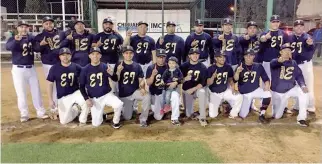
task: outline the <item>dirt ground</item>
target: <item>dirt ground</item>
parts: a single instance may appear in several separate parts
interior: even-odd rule
[[[210,120],[212,125],[205,128],[200,127],[198,122],[185,120],[185,124],[180,127],[172,126],[168,120],[155,122],[148,128],[141,128],[133,121],[125,122],[123,127],[119,130],[115,130],[107,123],[97,128],[92,128],[90,124],[79,128],[75,122],[64,126],[60,125],[58,121],[33,119],[28,122],[23,124],[19,122],[19,113],[16,102],[16,94],[13,86],[11,72],[11,66],[2,64],[1,69],[1,133],[2,143],[48,142],[54,142],[73,143],[115,141],[202,141],[207,143],[215,155],[222,159],[225,162],[322,162],[321,157],[321,126],[320,124],[306,128],[303,128],[295,125],[296,117],[291,117],[280,120],[273,120],[272,125],[262,125],[256,124],[257,115],[254,113],[245,121],[240,121],[230,120],[221,116],[218,119]],[[322,97],[321,93],[322,83],[321,79],[322,66],[314,67],[315,79],[315,92],[317,112],[317,118],[321,119],[322,101]],[[48,107],[44,76],[41,67],[37,67],[45,107]],[[35,111],[33,108],[30,93],[28,99],[31,117],[35,117]]]

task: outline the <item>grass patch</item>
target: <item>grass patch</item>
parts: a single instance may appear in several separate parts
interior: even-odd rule
[[[193,163],[216,162],[222,162],[212,154],[209,148],[205,143],[199,142],[108,142],[104,143],[69,144],[61,143],[18,143],[2,144],[1,153],[2,151],[1,162],[10,163],[20,163],[25,162],[34,163],[38,162],[45,163],[62,163],[66,162],[99,163],[129,163],[144,162],[155,163],[160,162],[173,163],[186,162]]]

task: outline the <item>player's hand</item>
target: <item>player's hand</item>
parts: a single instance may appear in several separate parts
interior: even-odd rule
[[[195,47],[199,42],[198,40],[194,40],[191,44],[191,47]]]
[[[175,87],[179,84],[176,82],[172,82],[168,84],[170,86],[167,88],[172,89],[177,88]]]
[[[97,41],[96,46],[99,47],[103,45],[101,37],[99,37],[101,38]]]
[[[282,63],[286,60],[284,58],[280,57],[279,56],[278,61],[280,63]]]
[[[156,67],[157,67],[155,63],[155,66],[152,72],[152,75],[153,77],[157,75],[158,73],[158,71]]]
[[[73,36],[71,35],[73,35],[73,31],[71,31],[71,32],[66,38],[69,40],[73,40]]]
[[[20,41],[22,38],[22,36],[18,34],[19,35],[15,35],[15,39],[16,41]]]
[[[265,36],[266,39],[270,39],[271,37],[271,32],[269,31]]]
[[[249,40],[250,38],[250,36],[248,34],[243,36],[245,40]]]
[[[306,41],[307,44],[309,45],[313,45],[313,39],[309,37]]]
[[[195,91],[194,88],[191,88],[185,91],[185,92],[190,95],[194,94]]]
[[[87,98],[86,103],[88,107],[89,108],[93,107],[93,103],[92,99],[88,99]]]
[[[178,81],[178,78],[175,78],[175,77],[171,80],[175,82]]]
[[[308,88],[305,86],[301,87],[301,88],[304,93],[308,93]]]
[[[162,45],[164,42],[164,37],[162,35],[159,40],[159,45]]]
[[[108,64],[107,73],[110,74],[112,77],[113,74],[113,70]]]
[[[222,35],[219,35],[218,39],[222,41],[223,39],[224,41],[224,34],[220,34]]]
[[[56,105],[54,101],[53,100],[49,100],[49,105],[51,109],[55,109],[56,107]]]
[[[132,31],[130,30],[129,29],[126,33],[127,38],[128,37],[131,37],[132,35]]]
[[[40,46],[43,46],[48,44],[47,40],[46,42],[46,38],[45,36],[41,42],[40,41]]]
[[[185,78],[184,80],[186,81],[190,81],[192,78],[192,73],[188,73],[188,74]]]
[[[123,60],[120,64],[119,66],[118,64],[117,70],[117,74],[120,74],[123,69],[124,69],[123,64],[124,61]]]
[[[147,94],[147,91],[143,88],[141,88],[140,91],[141,95],[143,96]]]
[[[216,78],[217,76],[217,68],[214,73],[212,75],[213,78]]]
[[[239,67],[238,66],[236,71],[239,73],[242,72],[244,68],[243,69],[243,64],[241,63]]]

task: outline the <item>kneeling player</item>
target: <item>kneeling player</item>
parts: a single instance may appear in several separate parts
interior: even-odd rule
[[[121,124],[119,123],[123,104],[121,100],[116,96],[112,93],[108,78],[113,76],[113,71],[107,64],[100,62],[101,52],[99,48],[93,47],[90,52],[89,56],[91,60],[91,63],[84,67],[81,73],[80,88],[81,92],[83,96],[86,101],[87,105],[91,110],[92,120],[92,125],[97,126],[101,125],[103,121],[103,114],[105,106],[111,106],[114,111],[113,122],[112,127],[116,129],[120,128]]]
[[[61,124],[66,124],[72,121],[79,115],[80,111],[80,106],[82,110],[80,115],[79,120],[80,124],[85,124],[87,120],[88,109],[79,89],[79,78],[81,70],[80,66],[76,64],[71,62],[71,51],[67,48],[62,48],[59,53],[59,57],[61,62],[54,65],[50,70],[47,78],[48,84],[49,102],[52,109],[58,107],[59,118]],[[54,81],[56,83],[58,103],[57,105],[53,100],[53,89]]]
[[[305,84],[302,72],[294,60],[291,59],[292,53],[292,47],[284,45],[280,53],[281,56],[277,59],[273,59],[270,64],[271,68],[272,76],[272,84],[271,88],[273,92],[272,91],[273,103],[273,117],[276,119],[282,118],[285,108],[287,105],[289,97],[293,97],[297,99],[299,106],[299,113],[297,117],[297,123],[301,126],[309,126],[308,122],[306,121],[307,113],[306,114],[307,97],[306,92],[307,94],[308,90]]]
[[[140,127],[147,127],[147,121],[149,110],[151,106],[150,95],[145,89],[145,84],[143,71],[140,65],[132,60],[133,59],[134,51],[131,46],[127,46],[122,49],[124,59],[121,63],[117,64],[114,69],[114,75],[112,79],[115,81],[118,81],[119,93],[119,97],[124,103],[122,114],[125,120],[129,120],[132,118],[134,101],[137,100],[142,100],[142,112],[140,116]]]
[[[243,96],[243,101],[240,113],[239,114],[241,118],[246,118],[249,112],[249,109],[253,99],[256,98],[263,98],[262,105],[260,113],[259,120],[262,123],[268,123],[268,119],[265,119],[265,114],[266,110],[270,103],[271,99],[271,94],[269,90],[269,88],[270,84],[269,79],[262,65],[258,63],[254,63],[253,61],[255,57],[255,51],[251,49],[249,49],[244,55],[244,60],[245,62],[238,66],[234,76],[234,80],[239,83],[238,84],[239,91]],[[260,77],[265,84],[265,86],[263,90],[260,86]]]
[[[231,66],[227,64],[225,64],[226,59],[224,53],[222,53],[218,51],[219,52],[215,52],[215,61],[216,63],[209,67],[208,70],[208,76],[207,83],[209,87],[210,98],[209,107],[209,115],[212,119],[218,116],[218,110],[220,103],[221,105],[222,100],[227,100],[228,102],[232,107],[229,118],[233,118],[237,117],[241,107],[242,103],[242,95],[238,94],[238,92],[234,90],[233,74],[233,70]]]

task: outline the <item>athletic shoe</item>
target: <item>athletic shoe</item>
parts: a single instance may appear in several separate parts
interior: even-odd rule
[[[301,120],[299,121],[296,122],[301,126],[306,127],[310,126],[309,125],[309,123],[305,120]]]
[[[201,126],[206,127],[208,124],[206,120],[204,119],[200,119],[199,121],[201,125]]]
[[[180,126],[182,124],[177,120],[171,120],[172,125]]]
[[[120,123],[114,124],[116,123],[112,123],[112,127],[115,129],[119,129],[121,126],[121,124]]]
[[[53,120],[57,120],[59,116],[57,115],[59,115],[58,112],[52,111],[51,111],[49,115],[49,117]]]
[[[265,117],[264,115],[260,115],[259,117],[259,121],[263,124],[267,124],[268,122],[268,121]]]
[[[29,119],[29,117],[25,116],[26,117],[21,117],[20,120],[22,122],[27,122]]]
[[[193,120],[198,120],[199,114],[198,112],[195,112],[189,117]]]
[[[41,116],[39,116],[36,118],[43,119],[48,119],[49,117],[49,116],[45,114]]]
[[[80,113],[81,112],[81,108],[78,104],[74,103],[72,106],[72,109],[79,112]]]
[[[293,114],[292,110],[290,110],[287,108],[285,108],[284,111],[284,113],[289,114]]]
[[[143,127],[148,127],[148,125],[146,121],[140,121],[140,126]]]
[[[185,111],[185,109],[183,105],[181,103],[179,107],[180,111]]]
[[[79,126],[81,127],[86,126],[86,123],[81,123],[80,121]]]

